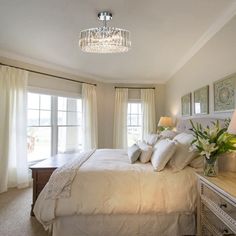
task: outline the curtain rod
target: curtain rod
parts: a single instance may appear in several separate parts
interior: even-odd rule
[[[116,89],[121,88],[134,89],[155,89],[155,87],[121,87],[115,86],[114,88]]]
[[[34,70],[32,70],[16,66],[14,66],[6,64],[0,62],[0,65],[5,66],[11,67],[13,68],[25,70],[29,72],[35,73],[48,76],[53,77],[57,79],[65,80],[78,83],[83,83],[96,86],[98,85],[96,84],[82,81],[80,81],[72,79],[66,77],[58,76],[51,74],[46,73]]]

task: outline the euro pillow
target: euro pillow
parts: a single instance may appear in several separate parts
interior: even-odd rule
[[[176,146],[174,141],[167,139],[162,139],[164,140],[160,140],[155,146],[155,149],[153,154],[151,158],[151,162],[155,171],[159,171],[163,170],[170,159],[171,159],[175,152]]]
[[[194,158],[189,165],[190,166],[196,169],[202,169],[204,165],[204,158],[202,156],[198,156]]]
[[[151,146],[155,145],[155,144],[159,138],[159,135],[157,134],[148,134],[144,140],[146,144],[151,145]]]
[[[128,148],[128,157],[131,164],[132,164],[137,161],[141,153],[141,151],[139,147],[135,144],[132,145],[132,146]]]
[[[149,145],[144,142],[139,142],[139,147],[141,150],[141,154],[139,158],[141,163],[146,163],[150,161],[153,151],[153,150],[152,146]]]
[[[161,139],[167,139],[165,138],[172,139],[177,135],[177,132],[170,130],[165,130],[161,132],[160,135]]]
[[[192,161],[198,154],[198,153],[190,148],[191,146],[191,142],[192,142],[194,138],[192,134],[183,132],[177,135],[173,140],[175,142],[176,146],[176,150],[175,154],[171,160],[170,162],[170,166],[176,171],[179,171],[183,169],[192,162]]]

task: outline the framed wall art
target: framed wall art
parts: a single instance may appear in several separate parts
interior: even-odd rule
[[[192,112],[192,102],[191,93],[189,93],[181,97],[181,102],[182,116],[191,116]]]
[[[194,91],[194,114],[198,115],[209,114],[209,87],[208,85]]]
[[[221,112],[232,111],[235,107],[235,83],[236,75],[233,76],[229,77],[228,77],[215,82],[214,85],[214,111],[217,112]]]

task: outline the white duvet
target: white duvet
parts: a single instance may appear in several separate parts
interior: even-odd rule
[[[53,198],[48,195],[53,184],[47,184],[37,199],[34,209],[35,216],[46,228],[51,225],[56,217],[63,216],[101,214],[132,214],[159,213],[165,214],[172,213],[183,213],[190,214],[195,211],[197,194],[196,179],[193,168],[187,167],[182,171],[175,173],[167,168],[160,172],[154,172],[151,163],[145,164],[140,163],[130,164],[128,160],[127,154],[124,150],[104,149],[98,149],[90,157],[86,159],[78,169],[71,183],[70,190],[70,194],[65,197]]]

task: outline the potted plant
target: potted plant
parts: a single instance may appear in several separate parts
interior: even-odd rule
[[[197,123],[195,124],[190,120],[192,127],[190,130],[193,132],[194,138],[192,142],[192,147],[199,152],[200,155],[204,157],[204,175],[209,176],[216,176],[218,173],[218,157],[222,154],[236,150],[236,136],[232,134],[227,133],[227,131],[230,121],[229,119],[226,119],[222,128],[218,119],[216,122],[212,122],[212,126],[208,126],[204,128],[202,125]]]

